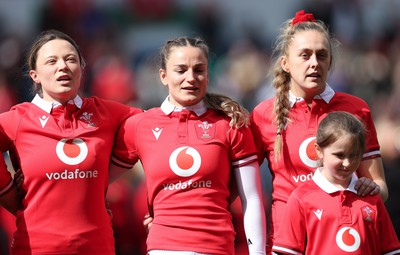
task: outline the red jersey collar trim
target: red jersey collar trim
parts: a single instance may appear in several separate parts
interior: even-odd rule
[[[321,99],[325,101],[328,104],[333,97],[335,93],[335,92],[326,82],[325,90],[320,94],[315,96],[314,99]],[[290,90],[289,93],[289,102],[291,107],[293,107],[295,103],[299,101],[303,101],[304,99],[300,97],[296,97]]]
[[[37,93],[31,102],[32,103],[37,106],[43,110],[48,113],[50,113],[52,109],[60,105],[62,105],[58,102],[49,102],[42,99]],[[78,94],[74,99],[69,101],[68,103],[73,104],[74,104],[79,108],[81,108],[83,103],[83,101],[82,99]]]
[[[312,179],[315,183],[318,186],[324,191],[329,194],[339,191],[341,190],[335,186],[324,177],[321,172],[322,168],[317,168],[312,178]],[[358,179],[355,173],[353,173],[351,181],[349,186],[346,190],[350,191],[356,194],[357,194],[357,191],[355,189],[355,185]]]
[[[163,112],[167,115],[168,115],[175,111],[180,111],[183,109],[185,109],[194,112],[197,116],[201,116],[203,114],[207,111],[207,109],[203,101],[203,100],[196,104],[192,106],[186,107],[179,107],[174,105],[169,102],[169,95],[164,101],[160,107]]]

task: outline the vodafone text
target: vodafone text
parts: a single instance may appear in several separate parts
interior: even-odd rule
[[[311,180],[311,179],[313,175],[314,174],[310,172],[310,173],[306,175],[304,174],[296,176],[292,176],[292,177],[297,184],[300,180],[300,182],[305,182],[309,180]]]
[[[63,172],[47,173],[46,174],[47,178],[50,180],[60,180],[58,179],[65,180],[78,179],[97,178],[98,176],[98,172],[97,170],[91,171],[83,171],[79,169],[74,170],[76,171],[72,171],[64,170]]]
[[[210,180],[206,180],[196,181],[191,180],[183,182],[181,181],[180,181],[177,183],[175,183],[163,184],[164,190],[177,190],[191,188],[211,188],[212,184],[212,181]]]

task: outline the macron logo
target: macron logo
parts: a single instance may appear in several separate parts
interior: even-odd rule
[[[47,116],[43,115],[43,116],[39,118],[39,119],[42,127],[43,129],[46,124],[49,118],[49,116]]]
[[[156,139],[157,140],[158,140],[161,133],[163,129],[161,127],[161,129],[157,127],[154,129],[152,129],[152,131]]]
[[[323,210],[319,209],[315,211],[314,212],[314,213],[317,217],[320,221],[322,216]]]

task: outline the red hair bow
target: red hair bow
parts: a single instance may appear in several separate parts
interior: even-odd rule
[[[314,15],[310,13],[305,13],[305,11],[303,10],[299,11],[298,11],[292,21],[292,26],[296,25],[295,24],[309,21],[310,22],[314,22],[315,20]]]

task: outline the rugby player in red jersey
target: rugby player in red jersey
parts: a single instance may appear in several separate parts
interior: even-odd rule
[[[239,194],[243,205],[245,229],[250,255],[265,254],[265,217],[263,208],[257,155],[251,131],[247,126],[247,113],[237,104],[231,101],[225,105],[225,109],[234,109],[232,115],[213,109],[211,101],[220,105],[225,98],[206,93],[208,80],[208,47],[202,39],[181,37],[167,42],[161,52],[161,61],[160,76],[162,83],[169,88],[169,95],[159,108],[154,108],[128,119],[118,134],[112,160],[114,166],[130,168],[140,159],[145,173],[148,192],[148,201],[153,220],[147,239],[147,250],[150,255],[165,255],[169,254],[180,255],[233,255],[235,233],[232,222],[232,216],[229,211],[230,197],[229,183],[232,170],[236,177]]]
[[[41,33],[33,43],[28,55],[29,76],[33,79],[33,90],[36,95],[32,101],[16,105],[10,111],[0,114],[0,148],[2,152],[9,151],[12,156],[14,166],[21,169],[23,178],[22,189],[26,194],[22,201],[22,205],[16,213],[17,221],[17,228],[12,241],[11,254],[17,255],[34,254],[78,254],[115,255],[113,231],[110,217],[106,209],[105,196],[109,181],[108,167],[115,136],[122,122],[129,117],[142,111],[142,110],[96,97],[87,98],[78,96],[85,64],[78,46],[68,35],[56,30],[49,30]],[[10,177],[8,172],[2,171],[0,180],[8,180]]]
[[[286,203],[292,191],[301,184],[311,179],[317,165],[317,157],[314,147],[316,131],[319,123],[329,112],[338,111],[347,111],[359,117],[367,127],[367,143],[361,164],[357,170],[358,180],[355,188],[361,196],[380,193],[384,201],[388,198],[388,193],[377,135],[369,107],[365,101],[359,98],[343,92],[335,92],[327,83],[328,73],[333,65],[336,40],[332,38],[328,29],[322,21],[316,20],[312,14],[299,11],[294,18],[287,20],[283,25],[275,44],[274,55],[275,63],[271,71],[276,94],[273,98],[267,99],[254,108],[251,115],[251,126],[259,153],[259,163],[267,160],[273,183],[270,222],[271,227],[268,236],[268,251],[272,247],[274,235],[278,230],[284,214]]]

